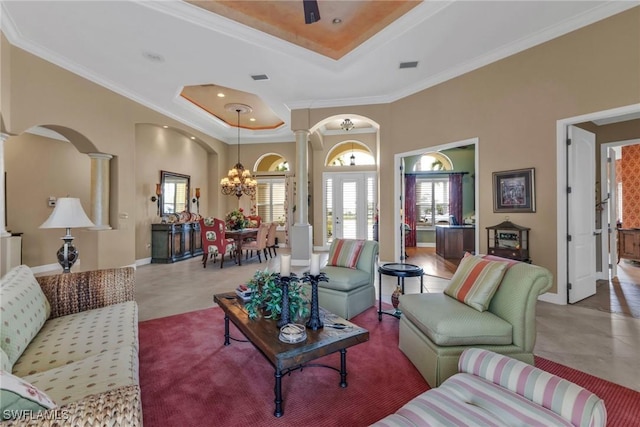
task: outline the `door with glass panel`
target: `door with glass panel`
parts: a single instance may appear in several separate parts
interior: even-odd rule
[[[334,239],[341,238],[372,240],[376,198],[376,176],[374,172],[354,173],[335,173],[325,172],[323,176],[323,194],[324,228],[325,244],[329,245]]]

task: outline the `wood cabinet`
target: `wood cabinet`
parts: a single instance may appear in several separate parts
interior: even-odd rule
[[[640,230],[636,229],[618,229],[618,263],[621,258],[640,261]]]
[[[475,227],[463,225],[436,225],[436,254],[445,258],[461,259],[465,252],[475,253]]]
[[[525,262],[532,262],[529,258],[529,234],[530,228],[524,227],[513,223],[509,221],[505,221],[497,225],[487,228],[487,238],[488,254]]]
[[[203,255],[200,232],[200,225],[197,221],[192,223],[152,224],[152,263],[171,263],[201,255]]]

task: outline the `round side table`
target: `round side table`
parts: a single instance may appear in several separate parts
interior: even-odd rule
[[[378,312],[379,322],[382,318],[382,314],[387,314],[399,318],[401,314],[398,310],[390,311],[382,311],[382,274],[397,277],[397,285],[401,287],[402,294],[404,294],[404,279],[407,277],[420,277],[420,293],[423,293],[423,277],[424,273],[423,269],[419,266],[411,264],[399,263],[386,263],[378,267],[379,279],[379,288],[378,292],[379,298],[379,308]]]

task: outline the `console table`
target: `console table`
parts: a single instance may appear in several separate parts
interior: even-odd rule
[[[618,263],[621,258],[640,261],[640,229],[618,229]]]
[[[199,222],[187,222],[183,223],[159,224],[152,224],[152,263],[170,263],[202,255],[203,253],[200,231],[200,226]]]

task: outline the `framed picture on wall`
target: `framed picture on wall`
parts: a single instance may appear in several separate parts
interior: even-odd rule
[[[493,173],[493,184],[494,212],[535,212],[535,168],[524,169],[496,172]]]

